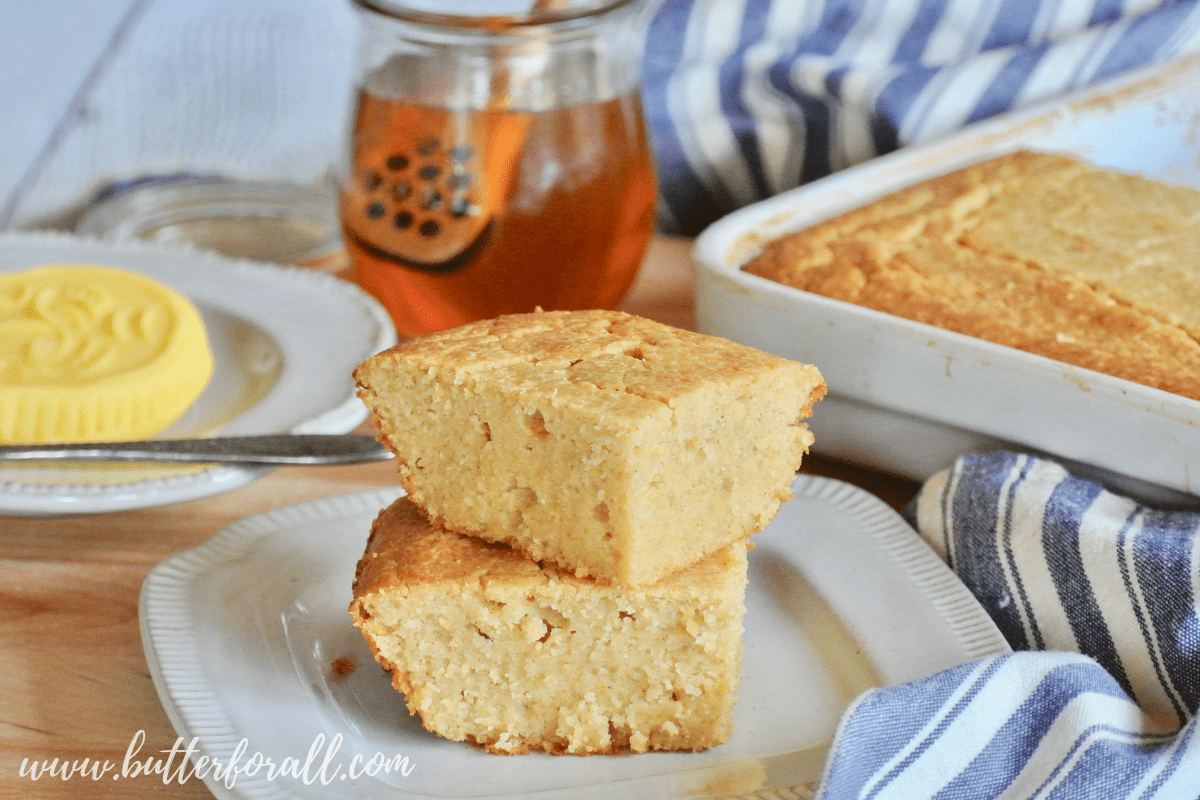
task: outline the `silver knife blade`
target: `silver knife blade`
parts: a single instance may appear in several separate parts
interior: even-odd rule
[[[102,442],[0,446],[0,462],[27,462],[48,460],[195,463],[229,463],[259,465],[319,465],[363,463],[390,459],[394,455],[372,436],[353,434],[280,434],[266,435],[112,442]]]

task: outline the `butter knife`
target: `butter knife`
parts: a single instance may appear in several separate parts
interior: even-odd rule
[[[45,460],[198,463],[229,463],[251,465],[313,465],[348,464],[388,460],[393,454],[372,436],[352,434],[281,434],[268,435],[89,443],[19,445],[0,445],[0,462],[29,462]]]

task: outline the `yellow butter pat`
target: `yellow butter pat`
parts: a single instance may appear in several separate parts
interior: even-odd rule
[[[0,276],[0,443],[62,442],[139,439],[154,435],[181,417],[202,393],[213,373],[213,359],[200,313],[184,295],[146,276],[110,267],[74,264],[45,266]]]

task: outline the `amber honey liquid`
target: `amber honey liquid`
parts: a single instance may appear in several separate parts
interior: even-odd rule
[[[507,313],[557,309],[611,308],[620,302],[633,280],[653,229],[656,182],[637,91],[611,100],[532,113],[493,109],[463,113],[409,104],[364,93],[359,97],[351,173],[342,193],[341,216],[354,279],[386,307],[402,335],[417,335]]]

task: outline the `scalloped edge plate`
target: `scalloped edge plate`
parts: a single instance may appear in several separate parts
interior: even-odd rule
[[[377,302],[355,285],[322,271],[230,258],[200,250],[134,241],[117,243],[54,233],[0,235],[0,272],[9,273],[48,263],[88,263],[115,266],[150,276],[185,294],[202,312],[214,353],[215,369],[207,389],[185,415],[160,436],[240,435],[290,432],[342,433],[353,429],[366,418],[366,409],[355,395],[351,371],[363,360],[397,341],[389,316]],[[145,507],[201,498],[238,488],[271,471],[262,467],[217,466],[201,469],[120,465],[71,468],[56,465],[44,468],[0,467],[0,514],[31,515],[104,512]]]
[[[147,575],[140,597],[141,637],[156,688],[174,728],[187,743],[196,737],[195,753],[227,763],[242,741],[244,764],[258,752],[280,766],[288,757],[303,762],[314,749],[327,769],[289,777],[235,774],[233,781],[205,778],[210,791],[224,800],[363,798],[661,798],[746,796],[773,797],[780,786],[807,793],[819,781],[825,755],[842,712],[854,696],[869,687],[904,682],[977,658],[1010,651],[999,631],[965,586],[893,509],[872,495],[841,481],[801,474],[793,485],[794,496],[766,529],[752,537],[742,673],[733,737],[727,744],[699,753],[655,753],[586,758],[544,755],[497,757],[424,731],[392,688],[347,614],[356,564],[377,511],[402,494],[394,489],[342,495],[258,514],[229,525],[201,546],[166,560]],[[353,758],[369,760],[377,754],[388,760],[406,758],[410,771],[349,778]],[[355,666],[349,675],[332,667],[340,658]],[[340,747],[331,755],[328,743],[336,736]]]

